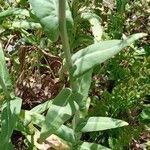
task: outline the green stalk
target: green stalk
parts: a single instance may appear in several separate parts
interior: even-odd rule
[[[66,12],[65,14],[66,10],[65,12],[66,6],[66,0],[59,0],[59,27],[60,35],[62,42],[63,49],[66,61],[67,71],[68,69],[70,80],[70,84],[73,91],[76,91],[77,89],[76,83],[75,83],[73,78],[71,74],[71,69],[73,66],[73,64],[71,58],[71,53],[69,41],[67,33],[66,22]]]
[[[72,62],[71,58],[70,47],[67,33],[66,24],[66,19],[65,15],[66,17],[65,11],[65,7],[66,1],[64,0],[59,0],[59,27],[61,39],[62,41],[63,49],[65,56],[66,62],[68,69],[69,72],[72,66]]]
[[[77,91],[77,87],[76,83],[73,78],[70,72],[71,72],[71,69],[73,66],[71,58],[71,54],[70,49],[69,41],[67,33],[66,22],[66,16],[65,12],[66,0],[59,0],[59,27],[60,35],[62,42],[63,49],[66,61],[66,65],[68,70],[70,79],[70,83],[72,90],[76,92]],[[72,123],[73,128],[74,130],[79,119],[79,111],[77,111],[75,115]]]

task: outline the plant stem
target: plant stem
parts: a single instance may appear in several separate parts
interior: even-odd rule
[[[66,61],[68,69],[69,72],[72,67],[72,62],[71,58],[70,47],[67,33],[66,24],[66,19],[65,15],[66,17],[65,11],[65,7],[66,1],[64,0],[59,0],[59,27],[61,39],[62,41],[63,49],[65,56]]]
[[[70,79],[70,83],[72,90],[72,91],[76,92],[77,90],[77,85],[72,76],[70,72],[71,72],[71,69],[73,66],[71,58],[71,54],[70,49],[69,41],[67,33],[66,22],[66,16],[65,12],[66,0],[59,0],[59,26],[60,34],[62,42],[64,54],[65,54],[66,64],[69,74]],[[75,114],[72,124],[73,126],[73,128],[74,130],[79,119],[79,117],[78,110]]]
[[[77,86],[71,74],[71,69],[73,66],[71,58],[71,54],[69,41],[67,33],[66,22],[66,12],[65,14],[66,6],[65,8],[66,4],[66,0],[59,0],[59,27],[60,35],[62,42],[63,49],[66,61],[67,71],[68,69],[70,80],[70,84],[73,91],[76,91],[77,90]]]

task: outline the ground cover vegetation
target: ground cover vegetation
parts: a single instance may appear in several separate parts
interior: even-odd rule
[[[11,149],[22,150],[46,150],[50,149],[59,150],[150,150],[150,45],[150,41],[149,37],[150,31],[150,0],[144,0],[76,0],[0,0],[0,121],[0,150],[7,150]]]

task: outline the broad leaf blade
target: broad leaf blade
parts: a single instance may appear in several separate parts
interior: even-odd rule
[[[0,13],[0,18],[4,18],[10,16],[17,15],[28,16],[29,18],[29,11],[25,9],[17,8],[11,8],[9,9],[4,11]]]
[[[68,103],[65,107],[55,106],[57,105],[52,105],[49,111],[48,110],[48,114],[47,114],[45,122],[43,124],[41,132],[41,139],[43,140],[49,136],[51,134],[55,133],[63,123],[67,121],[72,115],[72,108],[71,108],[72,106]],[[73,104],[76,105],[77,107],[77,104]]]
[[[12,89],[12,86],[10,78],[6,65],[4,54],[3,52],[1,42],[0,44],[0,76],[3,81],[4,84],[7,89]],[[4,88],[0,86],[0,90],[2,88]]]
[[[81,77],[77,78],[75,82],[77,83],[78,87],[78,93],[82,94],[83,96],[82,100],[78,103],[80,107],[80,110],[85,110],[86,108],[87,101],[89,89],[91,84],[92,76],[92,74],[93,70],[89,70],[89,71],[82,75]]]
[[[116,54],[121,50],[127,46],[128,46],[136,40],[146,35],[147,34],[142,33],[138,33],[128,37],[127,39],[123,40],[116,40],[104,41],[88,46],[88,47],[81,50],[76,53],[72,56],[72,59],[74,67],[72,71],[74,77],[82,75],[84,73],[94,67],[94,66],[99,64],[110,58]]]
[[[6,145],[10,142],[10,138],[13,132],[13,131],[15,128],[18,118],[18,117],[20,113],[22,101],[20,98],[16,97],[15,98],[15,99],[8,101],[5,102],[2,108],[2,115],[1,122],[2,120],[1,128],[0,141],[1,149],[2,149],[6,150],[8,145]]]
[[[78,150],[110,150],[110,149],[99,144],[91,143],[87,142],[83,142],[78,146]]]
[[[58,136],[64,140],[68,142],[71,142],[72,144],[76,142],[74,131],[70,128],[64,125],[63,125],[57,130],[56,135]]]
[[[31,112],[40,113],[38,114],[45,112],[47,109],[48,111],[48,109],[52,103],[53,99],[50,100],[36,106],[29,111]]]
[[[128,124],[128,123],[124,121],[120,120],[107,117],[91,117],[87,119],[81,119],[76,127],[76,131],[81,132],[87,132],[100,131],[110,129],[121,127],[129,125]]]
[[[82,18],[89,20],[89,21],[91,25],[91,29],[94,37],[95,42],[100,42],[101,40],[102,35],[103,31],[100,21],[101,20],[99,16],[91,12],[83,12],[81,15]]]
[[[26,126],[28,126],[31,122],[36,125],[40,127],[42,127],[42,124],[45,120],[45,116],[42,115],[38,113],[25,110],[22,110],[20,114],[20,120],[21,120],[23,125]]]
[[[59,34],[59,30],[58,13],[58,0],[29,0],[29,1],[31,5],[33,10],[34,10],[35,14],[38,18],[40,22],[43,27],[45,32],[52,41],[56,41],[58,38]],[[66,3],[66,15],[67,25],[69,25],[69,29],[71,25],[72,27],[73,22],[70,10],[69,9],[68,3]]]
[[[28,29],[33,30],[41,29],[41,25],[38,23],[33,22],[25,20],[17,20],[13,22],[12,25],[13,28],[17,28],[21,29],[19,28],[23,29],[28,30]]]
[[[61,92],[65,94],[59,94],[54,100],[54,102],[50,107],[46,116],[45,122],[43,124],[41,132],[41,139],[42,141],[51,134],[55,133],[60,127],[65,122],[79,109],[78,104],[75,102],[79,99],[80,99],[81,94],[72,93],[68,93],[68,95],[64,95],[66,94],[65,92]]]
[[[72,90],[68,88],[63,89],[58,95],[57,95],[53,101],[53,104],[56,105],[61,106],[65,106],[67,103],[68,99],[71,95],[72,94]]]

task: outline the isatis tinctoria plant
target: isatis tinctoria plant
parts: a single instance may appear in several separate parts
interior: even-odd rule
[[[92,32],[93,34],[94,44],[88,46],[74,53],[70,46],[74,25],[75,23],[72,17],[72,11],[78,10],[78,1],[72,1],[71,5],[65,0],[29,0],[32,9],[32,13],[37,17],[36,24],[40,28],[42,28],[46,35],[52,42],[56,42],[60,37],[64,54],[64,64],[61,71],[67,70],[68,74],[68,79],[71,85],[67,88],[63,88],[59,94],[53,99],[37,106],[30,111],[22,110],[20,112],[21,104],[21,100],[17,97],[14,96],[10,79],[6,66],[2,48],[0,50],[0,83],[6,97],[6,100],[2,106],[0,145],[2,145],[4,150],[13,148],[10,139],[10,138],[14,129],[23,132],[26,136],[29,142],[36,146],[38,149],[42,149],[45,143],[49,143],[54,149],[57,149],[53,143],[49,138],[54,135],[61,139],[63,147],[59,148],[59,149],[90,150],[99,150],[103,149],[107,150],[110,149],[98,144],[86,142],[81,140],[82,133],[88,132],[99,131],[121,127],[129,125],[125,121],[107,117],[92,117],[88,118],[87,115],[90,104],[90,97],[88,97],[92,76],[93,68],[107,60],[132,43],[145,35],[142,33],[138,33],[130,36],[122,40],[115,40],[101,41],[102,29],[100,25],[100,18],[95,14],[88,11],[79,13],[83,19],[87,19],[91,25]],[[11,14],[5,11],[5,13],[0,13],[0,18]],[[18,9],[11,10],[13,14],[18,13]],[[26,11],[25,15],[30,15]]]
[[[46,115],[45,120],[41,125],[40,136],[40,141],[43,142],[46,138],[52,134],[55,134],[67,142],[69,142],[69,146],[73,149],[91,149],[103,149],[102,146],[93,143],[89,143],[80,141],[82,131],[83,132],[89,132],[98,131],[120,127],[128,125],[126,122],[119,120],[111,118],[105,117],[94,117],[86,118],[86,113],[88,108],[90,104],[88,96],[88,92],[90,87],[92,72],[92,68],[110,58],[116,54],[122,49],[134,42],[136,40],[144,36],[146,34],[141,33],[130,36],[123,40],[96,41],[95,43],[85,48],[80,50],[74,54],[71,53],[69,42],[70,40],[68,36],[73,28],[73,21],[69,5],[66,0],[46,0],[42,1],[36,0],[29,0],[33,10],[38,18],[46,33],[50,33],[48,37],[53,41],[56,41],[60,34],[64,53],[65,65],[64,65],[68,72],[70,83],[70,87],[63,89],[53,101],[51,106],[49,107]],[[73,116],[72,124],[69,128],[63,124]],[[88,12],[86,18],[92,22],[92,15]],[[66,130],[62,136],[61,131],[65,128]],[[85,16],[86,14],[81,14],[83,15]],[[94,28],[94,26],[91,27]]]

